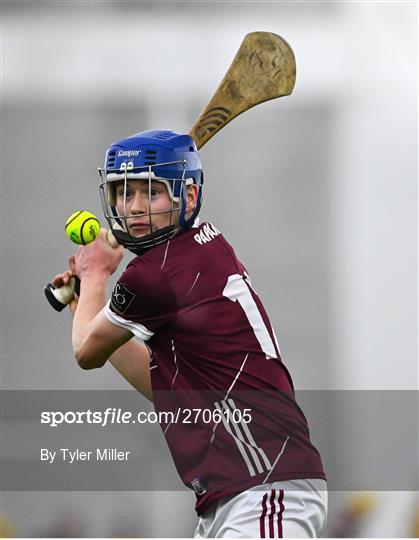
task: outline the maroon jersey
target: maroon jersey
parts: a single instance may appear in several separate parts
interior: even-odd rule
[[[296,402],[291,378],[282,361],[274,332],[261,301],[252,287],[246,270],[222,235],[212,224],[204,223],[200,226],[184,231],[166,243],[157,246],[131,261],[116,285],[105,313],[112,322],[131,331],[146,342],[152,351],[150,367],[155,408],[157,412],[167,412],[160,423],[179,473],[184,483],[196,491],[197,497],[197,513],[201,514],[222,497],[273,481],[303,478],[325,478],[319,453],[311,443],[306,418]]]

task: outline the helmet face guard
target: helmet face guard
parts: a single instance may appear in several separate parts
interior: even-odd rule
[[[149,249],[175,236],[180,230],[190,228],[199,212],[201,204],[203,176],[199,156],[192,138],[187,135],[180,135],[173,132],[155,130],[143,132],[113,144],[107,151],[104,169],[99,167],[100,181],[99,189],[104,214],[115,237],[120,244],[139,256]],[[127,211],[127,184],[131,181],[148,182],[148,211],[140,215],[147,218],[149,233],[140,237],[131,235],[129,227],[131,220],[138,220],[139,215],[130,215]],[[165,184],[171,203],[167,209],[157,211],[153,210],[152,191],[152,182],[161,182]],[[186,214],[187,198],[187,186],[192,184],[198,185],[198,196],[196,204],[192,212]],[[156,228],[153,217],[167,213],[168,225],[163,228]],[[122,205],[120,199],[117,209],[116,187],[123,184],[123,196]],[[176,158],[169,161],[163,158]]]

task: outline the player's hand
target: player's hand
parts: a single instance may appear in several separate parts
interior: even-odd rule
[[[78,277],[75,276],[70,269],[60,274],[57,274],[53,279],[51,283],[53,289],[57,289],[60,290],[60,296],[58,297],[52,292],[57,300],[63,304],[63,307],[68,304],[73,314],[74,314],[77,308],[78,299],[79,291],[79,280],[78,282],[74,279]],[[51,288],[49,290],[53,291]],[[67,290],[63,289],[67,288]]]
[[[120,246],[114,248],[110,246],[107,240],[107,233],[106,229],[102,228],[96,240],[89,244],[79,248],[74,256],[70,257],[69,262],[71,273],[78,276],[82,280],[88,276],[94,276],[98,277],[103,275],[110,276],[116,271],[123,257],[123,248]]]
[[[52,285],[56,288],[59,288],[66,285],[69,285],[73,276],[72,272],[69,270],[55,276],[52,281]]]

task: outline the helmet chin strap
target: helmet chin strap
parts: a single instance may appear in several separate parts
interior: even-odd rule
[[[144,236],[140,239],[134,237],[120,228],[120,225],[116,230],[115,225],[111,228],[118,243],[137,255],[142,255],[147,251],[153,247],[169,240],[175,236],[179,229],[176,225],[170,225],[158,230],[151,234]]]

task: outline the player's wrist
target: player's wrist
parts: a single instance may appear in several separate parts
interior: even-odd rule
[[[88,283],[98,284],[102,282],[106,284],[112,274],[109,269],[101,268],[102,269],[96,268],[98,269],[90,269],[85,271],[81,273],[80,278],[84,285]]]

